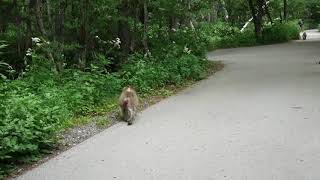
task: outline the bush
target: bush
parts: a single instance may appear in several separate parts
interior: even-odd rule
[[[180,84],[184,82],[186,80],[198,80],[202,78],[202,73],[203,73],[205,69],[204,65],[204,61],[193,55],[188,55],[186,54],[176,59],[167,59],[167,61],[163,63],[163,67],[165,67],[170,74],[169,73],[169,78],[166,83],[173,84]]]
[[[231,48],[249,46],[257,45],[256,40],[254,33],[249,31],[247,31],[242,33],[240,32],[239,32],[231,36],[227,37],[220,38],[218,41],[216,41],[214,46],[217,48]]]
[[[188,80],[197,80],[201,78],[204,72],[205,68],[204,63],[205,61],[201,58],[192,54],[192,50],[176,45],[171,45],[173,46],[165,47],[161,50],[156,50],[154,54],[161,53],[159,52],[166,51],[161,56],[152,56],[147,57],[141,54],[136,54],[131,57],[129,63],[124,66],[121,75],[125,86],[126,85],[131,85],[137,88],[140,92],[145,93],[153,89],[161,87],[170,84],[178,85]]]
[[[108,74],[104,75],[102,74],[81,72],[73,70],[69,70],[62,75],[62,79],[52,75],[49,71],[34,73],[31,71],[24,78],[10,82],[2,82],[0,89],[0,97],[1,101],[0,108],[0,142],[1,146],[0,151],[0,167],[7,166],[15,162],[25,162],[35,159],[52,147],[56,143],[55,135],[62,126],[71,118],[77,115],[87,113],[93,110],[94,106],[96,106],[114,98],[121,88],[121,81],[116,76]]]
[[[245,46],[249,46],[256,45],[256,41],[255,36],[252,30],[249,30],[244,32],[240,32],[240,29],[236,27],[230,26],[229,24],[220,22],[215,24],[210,23],[206,23],[201,26],[202,31],[205,38],[207,42],[207,46],[209,50],[219,48],[228,48]]]
[[[40,55],[35,52],[32,56],[31,66],[22,75],[19,79],[12,81],[1,81],[0,92],[0,145],[0,174],[3,173],[3,168],[7,168],[16,163],[26,162],[37,159],[43,153],[48,152],[56,142],[56,134],[69,123],[70,119],[76,116],[85,114],[94,111],[95,107],[107,102],[113,102],[117,97],[123,86],[132,85],[141,93],[146,93],[153,89],[165,86],[171,84],[177,85],[183,83],[187,80],[196,80],[201,78],[205,70],[205,64],[203,60],[204,50],[199,37],[192,31],[175,32],[174,38],[185,36],[185,39],[178,39],[176,43],[172,43],[158,48],[152,49],[151,55],[135,54],[130,56],[128,63],[123,66],[120,72],[112,74],[104,72],[92,65],[92,68],[86,72],[73,69],[65,69],[57,74],[51,69],[53,63],[45,59],[45,55]],[[191,39],[191,43],[187,43],[187,38]]]
[[[186,47],[190,49],[192,49],[192,54],[193,54],[200,57],[205,57],[207,43],[206,41],[207,39],[202,35],[202,31],[203,30],[199,29],[194,30],[188,27],[183,27],[179,29],[169,30],[171,29],[166,29],[164,28],[160,29],[156,27],[152,27],[150,32],[149,35],[150,42],[152,49],[153,53],[157,53],[158,56],[162,56],[163,50],[167,50],[170,47],[179,46],[183,48]],[[181,52],[180,49],[179,52]],[[167,52],[164,53],[167,54]],[[166,37],[167,39],[164,38]]]
[[[138,91],[143,92],[147,92],[154,88],[156,88],[160,86],[164,86],[168,77],[169,72],[160,65],[155,63],[155,61],[151,58],[147,58],[140,54],[135,54],[131,59],[130,63],[124,66],[122,74],[122,78],[124,83],[124,86],[129,85],[134,86]]]
[[[299,39],[300,28],[299,27],[296,23],[292,22],[290,22],[286,24],[287,31],[289,35],[289,40]]]
[[[270,25],[268,26],[263,29],[262,36],[263,36],[261,41],[265,44],[275,43],[282,42],[286,42],[293,39],[298,39],[299,37],[299,30],[298,26],[293,23],[288,23],[284,24],[278,23],[274,23],[276,24]]]

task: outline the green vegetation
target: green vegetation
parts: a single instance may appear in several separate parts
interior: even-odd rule
[[[240,28],[232,26],[226,23],[218,22],[220,23],[216,23],[204,24],[202,27],[202,31],[204,34],[207,40],[209,49],[224,48],[228,48],[246,46],[250,46],[255,45],[257,44],[255,36],[251,28],[251,30],[243,32],[240,32]]]
[[[319,24],[319,0],[292,0],[287,4],[279,0],[270,1],[266,10],[260,10],[264,1],[248,0],[233,1],[229,0],[190,0],[186,1],[162,0],[155,1],[143,0],[71,1],[62,0],[52,1],[29,0],[31,1],[0,1],[0,12],[7,15],[0,17],[0,177],[18,164],[36,160],[53,149],[58,141],[56,135],[63,130],[88,123],[92,120],[88,115],[111,111],[117,108],[117,97],[123,86],[133,85],[141,95],[163,93],[168,95],[172,93],[162,89],[169,86],[178,87],[205,78],[212,65],[205,60],[206,50],[283,42],[298,38],[297,19],[302,18],[311,24]],[[98,126],[107,126],[108,120],[97,119]],[[242,27],[254,15],[252,22],[241,32]]]
[[[265,44],[281,42],[286,42],[293,39],[298,39],[299,37],[299,28],[297,24],[292,22],[290,23],[283,24],[281,23],[276,23],[272,25],[269,25],[265,27],[262,33],[263,34],[262,38],[262,42]]]

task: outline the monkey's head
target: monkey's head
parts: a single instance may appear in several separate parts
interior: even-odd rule
[[[135,91],[135,88],[131,86],[126,86],[128,87],[124,87],[122,91],[133,91],[131,90]]]

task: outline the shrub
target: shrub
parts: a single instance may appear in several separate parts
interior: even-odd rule
[[[214,24],[210,23],[206,23],[201,26],[201,30],[203,33],[203,35],[207,41],[207,46],[209,50],[219,48],[227,48],[236,47],[247,46],[251,46],[256,44],[256,40],[254,34],[252,30],[249,30],[244,32],[240,32],[240,29],[236,27],[230,26],[229,24],[220,22],[221,23],[216,23]]]
[[[194,30],[188,27],[184,27],[177,29],[172,30],[163,28],[161,29],[157,27],[153,27],[151,31],[150,33],[149,31],[149,37],[153,53],[160,52],[162,53],[157,53],[157,55],[161,56],[163,52],[163,50],[167,50],[170,47],[176,48],[178,46],[183,47],[181,48],[187,47],[192,50],[192,54],[193,54],[200,57],[205,57],[207,43],[206,41],[207,39],[202,35],[202,31],[203,30],[199,29]]]
[[[214,46],[217,48],[230,48],[248,46],[252,46],[257,44],[256,41],[256,39],[254,33],[250,31],[247,31],[242,33],[240,32],[239,32],[233,35],[226,37],[221,38],[216,41]]]
[[[262,42],[266,44],[273,43],[282,42],[286,42],[292,39],[298,39],[299,37],[299,30],[298,26],[293,23],[288,23],[284,24],[278,23],[274,23],[276,24],[270,25],[264,28],[262,33],[263,37],[262,38]]]
[[[163,66],[170,72],[169,76],[168,83],[175,84],[179,84],[185,81],[186,80],[198,80],[202,77],[201,76],[204,71],[204,61],[193,55],[182,55],[181,57],[175,60],[173,59],[168,59],[165,63],[164,61]]]
[[[164,55],[160,56],[152,56],[146,57],[141,54],[136,54],[131,57],[129,63],[124,66],[122,71],[121,76],[125,85],[132,85],[137,88],[140,92],[145,93],[153,89],[164,86],[170,84],[180,84],[188,80],[197,80],[201,78],[203,73],[205,69],[204,62],[201,58],[192,54],[190,50],[187,52],[185,48],[176,45],[172,46],[170,51],[166,46],[162,50],[168,52]],[[162,52],[161,50],[157,50],[156,53]]]
[[[147,92],[154,88],[156,88],[160,86],[164,86],[168,77],[168,73],[166,69],[165,69],[160,65],[155,63],[151,58],[147,58],[140,54],[135,54],[135,55],[131,57],[131,59],[130,63],[124,66],[122,74],[122,78],[124,83],[124,85],[131,85],[135,87],[138,91],[143,92]]]
[[[289,35],[289,40],[298,39],[299,39],[299,35],[300,31],[299,30],[299,26],[294,22],[290,22],[286,24],[287,31]]]
[[[102,74],[74,71],[76,70],[67,70],[62,79],[51,74],[50,71],[40,72],[33,74],[31,70],[24,78],[10,82],[1,82],[0,91],[0,145],[0,168],[15,162],[25,162],[37,158],[40,154],[45,152],[53,146],[56,142],[55,135],[62,126],[74,116],[92,111],[95,106],[103,103],[114,98],[115,94],[121,90],[121,82],[119,78],[114,75],[108,74]]]

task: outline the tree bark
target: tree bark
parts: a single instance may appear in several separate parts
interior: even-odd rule
[[[258,7],[263,5],[261,5],[261,0],[257,0],[258,11],[257,9],[256,11],[256,8],[253,2],[253,0],[248,0],[249,5],[252,15],[255,28],[255,35],[258,41],[259,40],[262,38],[262,21],[261,23],[262,19],[261,10],[263,10],[263,8],[261,7],[262,8]]]
[[[31,36],[32,38],[32,24],[33,8],[33,4],[32,0],[30,0],[28,6],[28,15],[26,20],[27,30],[26,45],[27,48],[31,47],[32,43]]]
[[[288,7],[287,0],[283,0],[284,6],[284,10],[283,14],[284,14],[283,18],[286,23],[288,19]]]
[[[50,0],[46,0],[47,8],[48,21],[50,29],[54,29],[52,21],[51,7],[51,3]]]
[[[147,0],[144,0],[143,7],[144,5],[144,30],[143,43],[145,51],[146,52],[150,51],[149,50],[148,43],[148,7]]]
[[[273,22],[271,14],[269,10],[269,9],[268,5],[266,1],[264,1],[265,12],[266,12],[268,18],[271,23],[272,25],[273,23]]]
[[[121,48],[123,57],[122,58],[120,64],[126,61],[130,52],[131,42],[132,39],[130,29],[129,24],[127,20],[127,17],[130,16],[130,8],[127,1],[123,1],[119,6],[118,8],[119,12],[122,17],[122,18],[119,19],[118,24],[118,35],[121,41]]]
[[[225,21],[228,21],[229,17],[229,14],[226,8],[225,1],[224,0],[220,0],[224,14],[224,17]]]
[[[86,60],[88,48],[88,12],[89,0],[83,0],[81,11],[81,17],[80,34],[80,43],[82,46],[80,54],[79,63],[78,61],[80,69],[84,70],[84,69],[86,65]]]
[[[58,12],[55,19],[55,30],[56,38],[57,36],[60,40],[61,39],[63,34],[64,28],[65,13],[67,6],[67,0],[60,0]]]
[[[212,15],[211,22],[212,22],[216,21],[218,18],[218,8],[217,10],[218,5],[216,1],[214,1],[212,7],[212,13],[211,17]]]
[[[45,31],[43,20],[42,11],[43,7],[42,9],[42,1],[40,0],[36,0],[35,9],[36,9],[35,13],[36,11],[35,16],[36,14],[36,20],[39,31],[43,37],[46,34]]]

